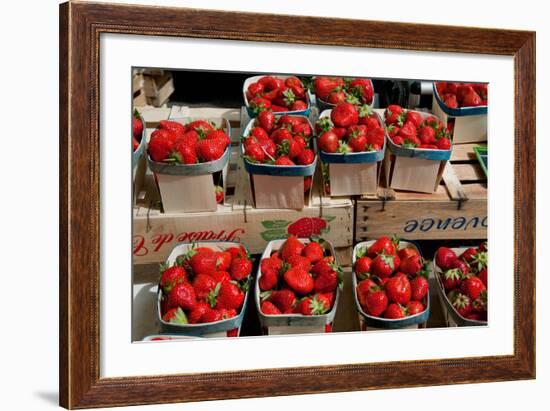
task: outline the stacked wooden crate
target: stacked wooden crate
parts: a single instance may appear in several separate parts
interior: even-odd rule
[[[174,91],[174,83],[172,73],[164,70],[157,70],[141,69],[134,72],[132,84],[133,98],[133,103],[135,107],[142,107],[148,105],[156,107],[160,107],[164,105]]]

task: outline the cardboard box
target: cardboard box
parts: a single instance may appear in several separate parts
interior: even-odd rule
[[[433,91],[432,112],[447,126],[449,123],[454,122],[453,135],[453,143],[456,144],[462,143],[481,142],[487,141],[487,132],[488,128],[487,121],[487,106],[466,107],[451,109],[444,104],[439,95],[434,81],[433,86]]]

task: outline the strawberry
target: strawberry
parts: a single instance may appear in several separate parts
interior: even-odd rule
[[[180,307],[184,310],[190,310],[194,308],[197,302],[196,297],[195,291],[191,284],[185,282],[179,283],[174,286],[168,295],[166,303],[166,309]]]
[[[419,127],[422,121],[422,117],[421,116],[418,112],[412,111],[407,111],[405,117],[405,123],[409,122],[413,123],[416,127]]]
[[[210,274],[216,270],[217,257],[214,252],[196,252],[190,257],[189,264],[195,276],[202,273],[206,274]]]
[[[301,255],[305,246],[302,242],[300,242],[296,236],[290,235],[281,247],[279,251],[281,255],[282,260],[288,261],[291,256],[296,255]]]
[[[211,276],[215,281],[217,285],[217,283],[228,282],[232,280],[230,275],[229,272],[225,271],[218,271],[220,270],[213,272]]]
[[[161,120],[159,124],[159,129],[164,129],[169,131],[175,133],[178,137],[183,135],[186,131],[186,126],[178,122],[169,120]]]
[[[378,127],[373,127],[375,128],[370,128],[367,133],[367,144],[375,146],[379,146],[380,150],[382,146],[383,147],[385,136],[384,130],[382,128]]]
[[[203,323],[210,323],[220,321],[231,318],[236,316],[236,310],[218,309],[213,309],[211,308],[203,314],[201,319]]]
[[[226,148],[222,146],[215,141],[206,139],[198,142],[196,148],[197,154],[199,158],[202,162],[208,162],[216,160],[223,156]]]
[[[258,140],[265,140],[269,139],[269,136],[267,132],[264,128],[260,127],[253,127],[250,132],[249,136],[253,136],[254,137]]]
[[[367,139],[366,135],[358,135],[360,136],[352,137],[349,141],[349,145],[353,152],[359,152],[366,151]]]
[[[327,77],[322,76],[314,78],[314,86],[315,94],[322,99],[326,100],[331,92],[338,87],[341,87],[344,83],[342,78],[334,77]]]
[[[195,276],[192,282],[192,285],[195,291],[196,298],[200,300],[206,299],[208,295],[216,286],[216,282],[213,277],[207,274],[202,273]]]
[[[474,312],[479,313],[485,313],[486,315],[487,309],[487,291],[483,289],[477,298],[472,301],[472,308]]]
[[[328,257],[324,257],[319,261],[312,267],[311,271],[315,276],[319,276],[323,274],[323,273],[327,273],[333,271],[338,271],[339,268],[334,261],[334,257],[330,256],[326,256]]]
[[[478,276],[484,285],[487,287],[487,281],[488,273],[487,268],[483,268],[478,274]]]
[[[293,166],[296,164],[287,156],[282,156],[278,158],[277,159],[274,164],[276,165],[283,166]]]
[[[279,272],[272,268],[266,268],[262,273],[258,281],[259,283],[259,287],[261,291],[267,291],[273,289],[277,285],[279,277],[278,273]]]
[[[216,255],[216,270],[221,271],[226,271],[229,269],[231,262],[232,258],[233,258],[230,252],[226,251],[220,251],[215,253]]]
[[[314,281],[311,275],[306,271],[300,268],[291,268],[285,272],[283,276],[285,282],[289,287],[291,289],[298,294],[305,295],[312,291],[314,287]]]
[[[236,258],[232,260],[230,268],[230,274],[233,280],[239,281],[244,279],[248,277],[252,270],[252,263],[249,259],[245,258]]]
[[[264,110],[259,113],[257,118],[260,126],[262,128],[268,133],[271,133],[275,126],[276,117],[272,111]]]
[[[288,234],[293,235],[300,238],[308,238],[313,236],[317,236],[323,233],[327,228],[327,222],[325,219],[318,217],[302,217],[290,224],[287,229]]]
[[[238,258],[236,257],[244,258],[248,258],[247,252],[244,246],[240,245],[238,246],[233,246],[226,249],[225,251],[230,253],[232,256],[232,258]]]
[[[205,120],[196,120],[194,121],[193,121],[187,125],[187,131],[194,130],[201,138],[204,137],[214,130],[214,126],[212,124]]]
[[[209,302],[212,307],[212,301],[216,301],[215,302],[214,306],[219,309],[236,309],[240,308],[244,301],[245,294],[239,287],[239,286],[232,282],[226,282],[217,285],[213,293],[214,297],[209,296]]]
[[[289,140],[284,140],[278,145],[277,149],[277,153],[282,156],[286,155],[293,160],[300,154],[303,148],[299,142],[293,138]]]
[[[419,138],[422,144],[435,144],[436,142],[435,130],[431,127],[427,126],[422,126],[419,130]]]
[[[200,323],[202,322],[202,318],[205,313],[211,309],[208,303],[204,301],[198,301],[196,305],[193,309],[189,311],[188,315],[188,319],[190,324],[195,324]]]
[[[180,307],[176,307],[169,310],[162,316],[162,320],[169,323],[174,324],[187,324],[188,322],[187,316],[186,316],[184,311]]]
[[[405,316],[405,312],[404,308],[400,305],[395,303],[390,303],[392,304],[389,304],[384,314],[384,318],[391,319],[397,319],[404,318]]]
[[[475,276],[472,276],[467,278],[462,282],[461,287],[461,291],[473,300],[475,300],[481,293],[481,292],[486,290],[486,286],[485,286],[480,278]]]
[[[299,312],[304,315],[320,315],[324,314],[328,311],[329,307],[324,299],[318,298],[320,297],[316,295],[312,297],[305,297],[300,303],[298,307]]]
[[[253,112],[257,114],[261,112],[262,111],[268,110],[273,107],[271,101],[265,98],[261,97],[254,97],[253,99],[249,100],[249,106],[252,110]]]
[[[457,256],[453,250],[449,248],[445,247],[440,247],[436,254],[436,265],[444,271],[450,268],[453,261],[457,260]]]
[[[388,304],[388,299],[387,295],[383,290],[378,287],[374,287],[366,296],[364,308],[367,314],[378,317],[387,310]]]
[[[287,289],[278,290],[272,291],[268,298],[281,312],[286,313],[291,312],[297,302],[295,294],[291,290]]]
[[[444,101],[443,101],[446,106],[450,108],[458,108],[459,106],[456,96],[456,95],[451,94],[447,94],[444,99]]]
[[[346,102],[346,93],[342,90],[336,89],[330,93],[327,98],[327,102],[331,104],[336,105],[341,103]]]
[[[339,140],[337,136],[334,131],[326,131],[319,136],[318,143],[320,149],[325,152],[330,153],[335,153],[338,148],[338,144]]]
[[[411,140],[417,136],[416,128],[415,124],[409,121],[404,123],[399,132],[399,135],[403,137],[406,140]]]
[[[419,275],[412,279],[410,283],[411,287],[411,297],[413,300],[420,301],[428,294],[429,286],[428,280],[422,275]]]
[[[398,251],[398,255],[402,261],[411,256],[418,255],[420,255],[419,254],[418,250],[414,247],[407,247],[403,248]]]
[[[307,109],[308,107],[307,103],[302,100],[295,100],[290,106],[290,110],[293,111],[302,111]]]
[[[264,90],[264,85],[258,82],[254,82],[250,84],[249,85],[247,89],[247,98],[250,99],[261,95],[261,94]]]
[[[309,241],[311,242],[307,243],[302,251],[302,255],[307,258],[308,258],[310,262],[314,264],[321,260],[324,255],[324,251],[322,247],[318,242],[314,241]]]
[[[199,162],[195,147],[196,146],[190,145],[187,141],[179,139],[174,146],[174,150],[169,157],[172,158],[178,163],[183,164],[195,164]]]
[[[311,262],[307,257],[300,255],[292,255],[287,259],[287,263],[289,264],[291,268],[300,268],[308,272],[311,270]]]
[[[355,105],[345,102],[347,103],[342,103],[333,108],[331,112],[331,119],[336,127],[348,127],[357,124],[359,117],[357,108]]]
[[[451,268],[455,268],[460,270],[465,277],[470,271],[468,264],[461,260],[457,259],[451,263]]]
[[[372,258],[375,258],[379,254],[383,253],[392,255],[396,253],[396,247],[394,242],[388,237],[382,236],[373,243],[367,250],[367,255]]]
[[[423,261],[421,255],[413,255],[401,261],[399,267],[399,271],[409,275],[414,275],[420,271],[423,267]]]
[[[150,139],[148,145],[148,151],[150,156],[152,160],[158,162],[163,161],[169,157],[174,150],[176,138],[174,134],[167,130],[163,129],[158,129],[151,134]]]
[[[439,138],[435,143],[437,148],[441,150],[449,150],[451,147],[451,140],[448,138],[442,137],[444,138]]]
[[[253,144],[248,144],[245,148],[245,159],[250,162],[254,162],[263,163],[266,159],[266,154],[262,147],[259,143],[255,143]]]
[[[424,305],[419,301],[417,300],[412,300],[407,303],[406,308],[406,314],[410,316],[418,314],[424,311],[425,309]]]
[[[180,266],[172,266],[161,271],[161,276],[159,284],[165,294],[168,294],[176,284],[181,283],[187,281],[187,274],[184,268]]]
[[[279,315],[283,313],[274,305],[274,304],[269,301],[263,301],[261,304],[260,309],[263,314],[268,315]]]
[[[372,263],[372,259],[367,256],[363,256],[356,260],[355,265],[355,272],[358,276],[360,278],[365,278],[370,274]]]
[[[371,292],[376,291],[381,289],[370,279],[366,279],[359,282],[356,287],[356,291],[358,300],[362,307],[366,308],[367,304],[367,297]]]
[[[398,256],[396,255],[378,254],[373,260],[371,269],[373,274],[381,278],[385,278],[390,276],[399,266],[400,262]]]
[[[308,176],[304,177],[304,193],[306,193],[310,190],[312,183],[312,178],[311,176]]]
[[[363,78],[355,78],[349,83],[349,87],[353,94],[360,98],[362,103],[371,104],[374,96],[374,92],[371,81],[367,79]]]
[[[446,291],[450,291],[460,286],[462,279],[462,272],[458,269],[450,269],[442,272],[442,279],[444,287]]]
[[[274,270],[278,272],[282,267],[283,266],[283,262],[278,256],[274,255],[271,256],[263,259],[262,260],[260,264],[260,270],[262,274],[266,272],[266,270],[270,269]]]
[[[335,271],[326,271],[316,277],[314,281],[314,291],[317,293],[322,293],[331,292],[335,290],[338,286],[338,273]]]
[[[140,141],[142,136],[143,130],[143,124],[139,117],[134,116],[132,119],[132,136]]]
[[[472,90],[470,91],[469,91],[463,96],[461,105],[464,107],[473,106],[477,106],[481,105],[482,101],[478,94],[474,91]]]
[[[215,188],[215,193],[216,203],[218,204],[222,204],[224,199],[224,191],[222,186],[216,185]]]
[[[134,151],[138,149],[139,147],[139,141],[134,138],[133,136],[132,141],[132,150]]]
[[[451,303],[460,316],[465,317],[472,312],[472,306],[470,297],[459,292],[452,295],[451,299]]]
[[[385,285],[385,289],[390,302],[394,302],[402,305],[406,305],[410,301],[411,297],[411,285],[406,275],[399,273],[393,277],[389,278]]]
[[[296,136],[302,136],[307,138],[311,137],[312,133],[311,126],[307,123],[297,123],[299,124],[294,124],[292,127],[292,133]]]
[[[308,165],[313,163],[315,159],[315,155],[313,151],[310,149],[305,149],[299,153],[296,159],[298,165]]]

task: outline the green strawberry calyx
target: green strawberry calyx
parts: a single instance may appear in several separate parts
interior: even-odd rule
[[[330,117],[321,117],[317,122],[317,126],[324,132],[328,131],[334,127],[334,125],[331,120]]]
[[[394,258],[394,256],[383,253],[381,254],[379,254],[385,264],[387,265],[393,270],[395,269]]]
[[[188,324],[188,320],[186,315],[184,311],[179,306],[175,311],[173,315],[169,320],[168,322],[172,324]]]
[[[318,299],[317,296],[313,296],[315,297],[311,298],[310,305],[311,314],[314,315],[321,315],[326,313],[327,309],[327,308],[323,302],[323,301]]]
[[[217,303],[217,297],[218,297],[222,282],[218,282],[214,288],[209,293],[206,298],[206,302],[211,306],[209,307],[215,308],[215,307]]]
[[[363,118],[366,117],[370,117],[370,116],[373,112],[372,107],[368,106],[370,105],[364,104],[366,105],[362,105],[359,109],[359,117]]]

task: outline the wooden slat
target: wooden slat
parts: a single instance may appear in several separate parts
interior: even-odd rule
[[[486,180],[485,175],[481,167],[478,163],[474,163],[470,164],[457,164],[453,165],[454,172],[458,178],[461,182],[468,181],[482,181]]]
[[[461,201],[465,201],[468,199],[466,194],[463,189],[460,181],[454,170],[455,164],[447,163],[444,170],[443,175],[443,180],[447,189],[449,195],[451,199]]]
[[[458,161],[466,161],[477,160],[473,149],[473,147],[479,144],[466,143],[464,144],[457,144],[453,145],[451,157],[451,162]]]

